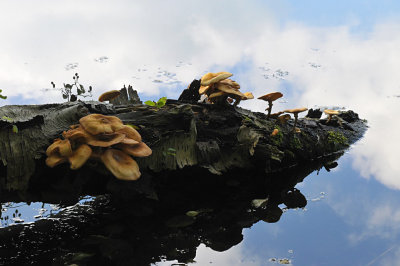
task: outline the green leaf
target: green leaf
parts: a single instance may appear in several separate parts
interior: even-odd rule
[[[2,119],[5,120],[9,122],[13,122],[13,119],[9,117],[5,116],[2,116]]]
[[[18,127],[15,125],[13,125],[12,130],[14,133],[18,133]]]
[[[138,126],[130,124],[126,124],[126,126],[128,126],[137,130],[141,129],[138,127]]]
[[[157,104],[153,101],[148,100],[148,101],[145,102],[145,104],[150,106],[154,106]]]
[[[4,96],[0,94],[0,98],[3,99],[7,99],[7,96]]]
[[[163,107],[166,103],[167,99],[167,97],[163,97],[161,98],[157,101],[157,105],[155,105],[159,108]]]

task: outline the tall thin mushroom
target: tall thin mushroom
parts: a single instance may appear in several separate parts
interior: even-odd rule
[[[273,92],[259,97],[257,98],[263,100],[268,101],[269,107],[265,110],[268,110],[267,118],[269,118],[272,110],[272,106],[273,104],[272,102],[282,97],[283,95],[282,93],[278,92]]]
[[[299,108],[293,109],[284,110],[284,112],[288,113],[292,113],[293,114],[295,119],[294,124],[293,131],[296,132],[296,128],[298,117],[298,113],[303,112],[309,109],[304,107],[303,108]]]

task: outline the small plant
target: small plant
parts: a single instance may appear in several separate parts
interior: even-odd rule
[[[2,116],[1,119],[11,123],[12,123],[15,121],[11,118],[6,116]],[[12,130],[14,133],[18,133],[18,127],[14,124],[12,124]]]
[[[63,99],[65,99],[68,101],[76,101],[78,96],[85,97],[92,97],[92,88],[90,85],[87,92],[83,85],[79,83],[79,76],[77,72],[73,77],[74,82],[71,84],[67,83],[63,83],[63,86],[64,87],[60,88],[62,95]],[[53,87],[55,90],[56,86],[54,82],[50,82]],[[72,91],[75,87],[76,91],[76,94],[73,94]]]
[[[0,89],[0,98],[3,99],[7,99],[7,96],[3,96],[2,93],[1,95],[2,89]]]
[[[161,108],[162,107],[166,104],[167,98],[168,97],[164,97],[160,98],[157,102],[151,101],[149,100],[145,102],[146,105],[153,106],[157,108]]]
[[[168,152],[163,152],[163,154],[166,158],[167,155],[173,156],[176,156],[176,149],[172,148],[168,148],[167,151]]]

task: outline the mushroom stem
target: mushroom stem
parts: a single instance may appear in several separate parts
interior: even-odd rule
[[[294,113],[294,117],[295,119],[293,128],[293,132],[297,131],[296,130],[296,128],[298,117],[298,113]]]
[[[272,101],[268,101],[269,107],[268,106],[268,111],[267,118],[270,118],[270,116],[272,109],[272,104],[273,106]]]
[[[333,115],[331,114],[329,114],[326,124],[329,123],[332,118]]]

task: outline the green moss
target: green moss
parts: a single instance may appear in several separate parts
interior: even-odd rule
[[[290,141],[290,146],[295,149],[302,149],[303,146],[300,140],[296,135],[297,134],[294,134]]]
[[[332,131],[328,131],[327,134],[327,140],[329,144],[338,145],[343,145],[347,146],[349,145],[348,140],[341,132]]]

